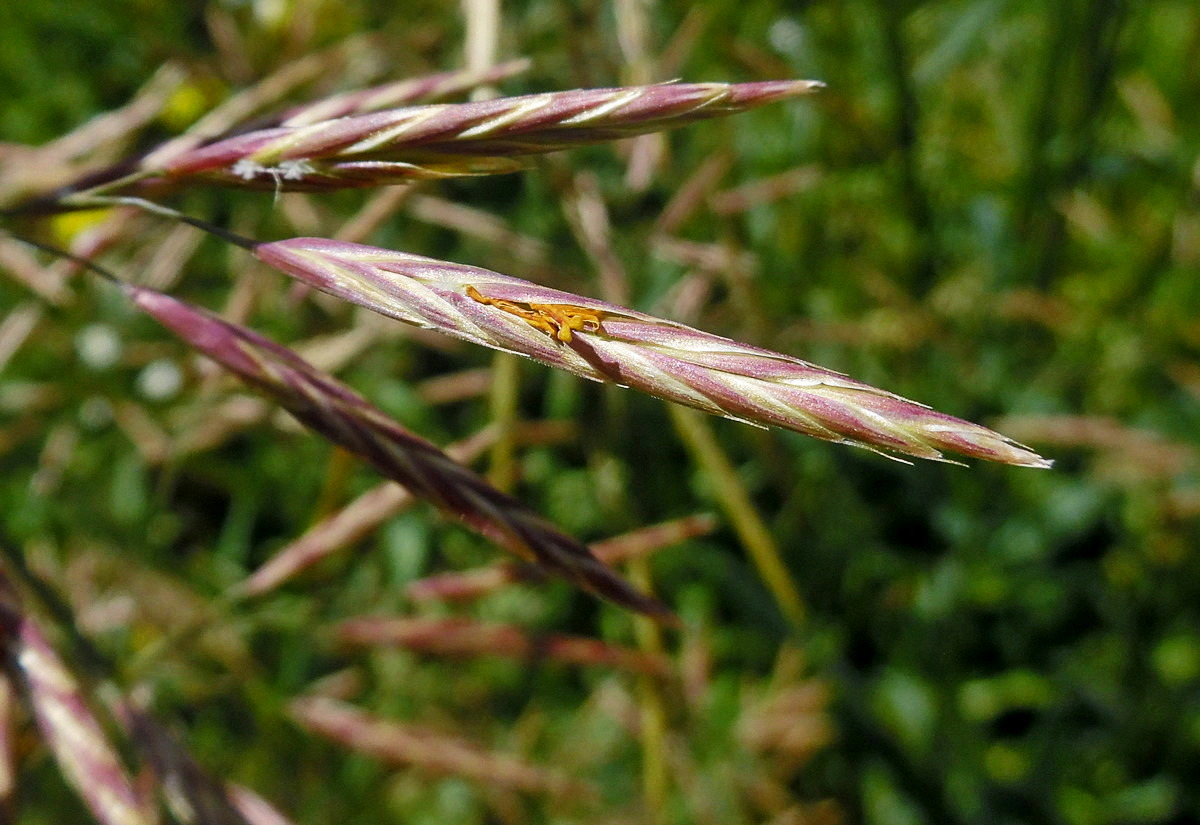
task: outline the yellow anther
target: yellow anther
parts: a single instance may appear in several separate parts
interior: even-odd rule
[[[593,310],[575,305],[563,304],[527,304],[484,296],[473,286],[468,285],[465,290],[467,296],[480,303],[496,307],[505,312],[515,315],[539,330],[564,343],[570,343],[573,337],[573,330],[593,332],[601,328],[600,316]]]

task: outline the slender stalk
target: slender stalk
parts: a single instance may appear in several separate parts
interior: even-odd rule
[[[901,192],[906,204],[915,242],[911,263],[911,287],[916,295],[925,295],[934,284],[936,260],[935,244],[937,236],[933,212],[921,177],[918,158],[920,134],[920,114],[913,86],[904,36],[904,13],[901,5],[889,0],[876,0],[885,53],[889,66],[885,76],[891,83],[894,110],[893,127],[895,146],[901,169]]]
[[[803,626],[807,612],[801,595],[771,534],[728,458],[717,442],[708,423],[696,412],[673,406],[669,409],[676,430],[695,461],[710,477],[718,502],[730,520],[764,583],[772,594],[781,613],[796,630]]]
[[[65,203],[80,201],[85,201],[89,198],[103,195],[110,192],[117,192],[142,181],[153,174],[143,170],[139,170],[73,193],[69,196],[61,199]]]
[[[665,752],[666,746],[667,716],[662,681],[644,673],[638,680],[638,702],[640,722],[640,737],[642,752],[642,781],[643,807],[649,822],[656,824],[664,821],[669,782]],[[634,627],[639,649],[648,656],[656,658],[665,657],[661,633],[653,622],[634,617]],[[631,582],[643,592],[653,592],[652,570],[645,557],[631,559],[626,570]]]
[[[113,171],[104,179],[97,183],[84,183],[71,185],[45,195],[40,195],[29,199],[13,207],[0,210],[0,216],[35,216],[50,215],[87,209],[110,204],[94,203],[91,200],[135,185],[150,177],[154,177],[154,173],[141,170],[128,173]],[[73,186],[83,186],[79,190]]]
[[[81,208],[100,208],[123,205],[135,207],[156,215],[188,224],[242,248],[251,250],[256,246],[257,242],[212,223],[191,216],[167,206],[140,197],[128,196],[76,195],[67,199],[65,203]]]
[[[496,439],[491,450],[488,479],[496,488],[506,492],[511,491],[517,480],[514,437],[518,419],[518,403],[520,375],[518,357],[508,353],[497,353],[493,359],[491,388],[489,394],[489,418],[496,431]]]

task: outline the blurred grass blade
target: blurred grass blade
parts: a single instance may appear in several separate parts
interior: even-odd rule
[[[236,593],[249,595],[262,595],[344,547],[360,539],[415,501],[416,497],[407,489],[395,483],[385,483],[372,488],[344,507],[315,524],[297,539],[284,546],[235,588]],[[493,440],[487,430],[479,435],[447,447],[446,452],[454,461],[468,463],[482,453]]]
[[[293,821],[281,814],[277,809],[261,796],[246,787],[236,784],[231,784],[228,788],[228,794],[232,803],[248,825],[294,825]]]
[[[391,764],[411,766],[431,775],[456,776],[485,784],[517,789],[528,792],[568,795],[589,791],[583,783],[531,765],[507,755],[490,752],[458,738],[437,731],[382,719],[335,700],[322,697],[304,697],[291,702],[291,714],[303,728],[333,740],[355,751],[366,754]]]
[[[339,641],[353,644],[397,647],[451,657],[499,656],[528,661],[546,660],[562,663],[606,667],[659,676],[669,673],[669,663],[664,656],[626,649],[594,639],[553,634],[532,634],[517,626],[484,623],[462,618],[392,618],[369,616],[349,619],[336,626],[335,634]]]
[[[762,580],[772,595],[781,613],[795,630],[803,627],[808,610],[798,586],[791,574],[778,545],[746,489],[739,475],[715,437],[707,419],[690,410],[674,407],[670,411],[673,425],[697,466],[705,471],[715,497],[725,511]]]

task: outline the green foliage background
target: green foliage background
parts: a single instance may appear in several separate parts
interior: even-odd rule
[[[333,620],[363,612],[407,611],[402,585],[434,570],[485,563],[495,550],[420,510],[401,516],[346,557],[255,605],[224,611],[212,599],[328,508],[374,481],[361,467],[337,482],[338,461],[320,441],[264,421],[213,449],[153,466],[116,419],[133,404],[174,434],[196,425],[218,390],[196,378],[188,353],[95,284],[77,283],[82,299],[47,312],[0,376],[0,516],[35,568],[59,585],[84,617],[110,608],[128,619],[89,625],[128,680],[152,683],[159,717],[170,720],[205,766],[276,801],[299,822],[760,822],[770,818],[744,791],[765,765],[731,746],[738,716],[768,686],[780,647],[801,648],[811,677],[830,684],[836,739],[783,783],[798,800],[834,799],[850,823],[1184,823],[1200,816],[1195,770],[1200,761],[1200,446],[1200,18],[1192,0],[1020,0],[644,3],[650,57],[682,43],[674,74],[691,81],[815,77],[830,84],[823,96],[671,133],[664,167],[646,191],[628,189],[623,158],[609,147],[576,152],[521,176],[447,183],[437,193],[499,215],[553,251],[547,265],[525,272],[511,250],[398,215],[371,242],[596,293],[595,273],[560,208],[562,176],[591,169],[610,209],[614,246],[638,308],[654,308],[688,269],[654,250],[654,222],[676,191],[716,152],[729,158],[721,189],[811,166],[796,192],[725,217],[701,207],[677,234],[754,256],[746,278],[719,276],[696,325],[807,358],[1020,438],[1058,462],[1049,473],[987,466],[900,465],[866,453],[718,420],[712,426],[784,553],[809,612],[803,628],[790,629],[729,528],[654,555],[654,588],[699,631],[712,663],[703,709],[671,718],[691,763],[658,812],[639,807],[639,746],[601,706],[611,690],[638,699],[631,679],[605,672],[337,649],[319,632]],[[0,139],[39,144],[130,98],[164,59],[182,60],[194,71],[193,102],[175,101],[183,121],[296,56],[364,32],[379,33],[398,77],[461,65],[463,24],[458,4],[427,2],[24,2],[0,4]],[[682,446],[661,403],[520,366],[521,416],[578,421],[577,440],[521,450],[519,494],[565,528],[589,541],[719,504],[713,483]],[[385,767],[298,731],[283,712],[287,699],[339,667],[356,667],[365,682],[354,702],[382,715],[439,725],[581,775],[600,789],[600,801],[563,806],[522,798],[513,814],[486,788]],[[530,55],[534,69],[502,86],[506,94],[630,81],[612,3],[505,2],[501,56]],[[491,354],[388,338],[343,370],[340,377],[438,444],[461,438],[490,419],[486,397],[433,408],[412,388],[444,371],[490,365]],[[339,307],[289,302],[286,283],[205,240],[176,292],[219,309],[235,281],[255,294],[253,325],[285,342],[345,329],[355,316]],[[634,643],[630,619],[560,586],[502,592],[471,609],[477,616]],[[202,191],[179,202],[186,210],[273,238],[297,233],[269,196]],[[81,816],[43,751],[24,759],[23,822],[59,822]],[[185,371],[185,387],[168,399],[146,398],[138,377],[161,358]],[[316,231],[334,232],[366,195],[315,199]],[[135,280],[159,238],[151,232],[105,262]],[[117,334],[120,357],[101,367],[77,356],[87,335]],[[201,615],[208,630],[166,650],[156,647],[178,624]],[[212,35],[218,23],[239,33],[245,49],[232,61]],[[37,299],[0,278],[5,313]],[[181,125],[160,121],[146,145]]]

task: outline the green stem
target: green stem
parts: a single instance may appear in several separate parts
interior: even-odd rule
[[[644,674],[639,677],[638,686],[642,763],[643,806],[649,823],[653,825],[665,821],[665,810],[668,787],[668,778],[665,751],[667,716],[661,682],[652,675]],[[661,656],[664,650],[660,627],[655,621],[642,617],[634,617],[634,627],[639,649],[652,655]],[[645,557],[630,560],[627,570],[631,583],[647,594],[652,591],[652,577],[649,562]]]
[[[932,288],[936,273],[936,230],[932,208],[921,177],[918,163],[920,118],[916,92],[913,88],[906,45],[903,38],[903,9],[891,0],[876,0],[884,44],[884,57],[888,63],[886,79],[890,82],[894,108],[893,138],[900,165],[901,191],[914,234],[915,249],[911,259],[911,287],[916,295],[924,295]]]
[[[806,613],[804,602],[783,560],[778,547],[729,459],[718,443],[709,424],[700,413],[671,404],[669,410],[675,428],[696,463],[708,473],[719,504],[728,517],[763,581],[772,594],[781,612],[795,630],[804,624]]]
[[[493,375],[489,399],[490,424],[496,429],[496,439],[491,449],[488,479],[497,489],[507,492],[512,489],[516,481],[514,434],[517,421],[519,386],[519,357],[509,353],[498,353],[494,356],[492,371]]]

